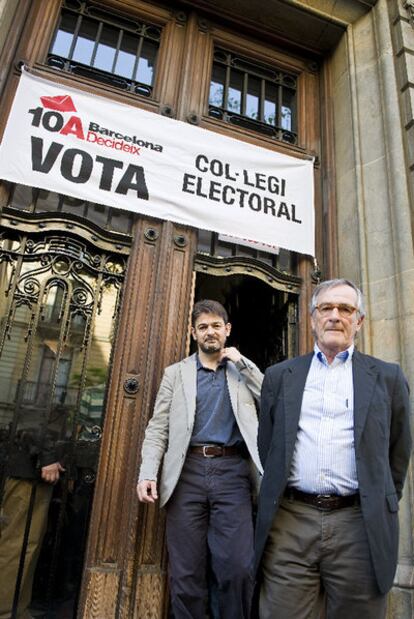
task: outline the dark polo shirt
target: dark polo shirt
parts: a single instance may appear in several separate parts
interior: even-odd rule
[[[227,384],[226,373],[227,361],[225,360],[218,365],[216,371],[204,367],[201,363],[197,354],[197,389],[195,421],[190,445],[196,445],[215,444],[231,446],[241,444],[243,439],[236,422],[233,411]]]

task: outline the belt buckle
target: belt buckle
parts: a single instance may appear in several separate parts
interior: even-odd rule
[[[203,457],[210,458],[212,458],[216,457],[216,454],[208,454],[206,450],[215,446],[210,445],[205,445],[201,447],[203,448],[202,449]]]
[[[329,509],[329,506],[324,506],[324,502],[326,501],[330,501],[336,497],[332,497],[332,495],[328,494],[318,494],[316,498],[317,506],[322,509]]]

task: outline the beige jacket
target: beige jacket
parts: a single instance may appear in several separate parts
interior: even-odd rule
[[[197,376],[196,353],[179,362],[166,368],[156,399],[153,416],[147,427],[142,448],[142,461],[139,474],[139,480],[156,480],[162,459],[163,461],[159,490],[161,508],[168,501],[179,479],[192,434],[195,419]],[[227,364],[227,382],[231,401],[235,417],[257,473],[263,473],[258,453],[257,442],[258,423],[255,400],[259,401],[263,376],[259,369],[250,361],[243,357],[246,367],[239,371],[230,360]]]

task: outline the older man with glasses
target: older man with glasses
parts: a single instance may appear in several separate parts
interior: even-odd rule
[[[314,353],[274,365],[266,371],[263,385],[259,426],[259,453],[265,470],[260,493],[256,537],[256,558],[261,567],[260,619],[307,619],[316,616],[318,603],[324,592],[326,619],[383,619],[386,611],[386,594],[392,585],[397,563],[398,545],[398,508],[411,450],[408,387],[400,367],[358,352],[354,345],[355,336],[362,327],[364,316],[362,293],[352,282],[342,279],[323,282],[315,289],[311,304],[311,322],[315,340]]]

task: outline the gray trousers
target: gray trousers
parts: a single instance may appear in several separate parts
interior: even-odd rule
[[[273,523],[262,561],[263,582],[260,594],[260,619],[314,619],[319,616],[321,592],[325,593],[325,619],[384,619],[386,610],[386,596],[379,593],[371,560],[361,509],[357,506],[330,511],[322,511],[294,500],[283,499]]]
[[[253,564],[253,529],[250,481],[248,460],[238,456],[207,458],[197,454],[189,454],[186,459],[180,479],[174,492],[166,507],[166,526],[169,561],[169,576],[172,612],[175,619],[205,619],[208,593],[207,580],[207,557],[210,552],[212,568],[217,582],[220,619],[249,619],[253,586],[252,570]]]

